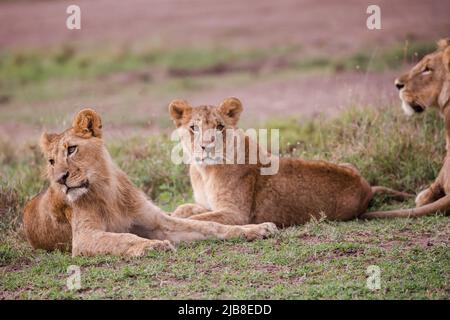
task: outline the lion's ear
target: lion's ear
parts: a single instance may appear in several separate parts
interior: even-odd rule
[[[442,56],[444,65],[445,69],[446,67],[446,72],[447,76],[445,80],[442,88],[438,98],[438,103],[441,108],[445,107],[450,100],[450,46],[448,46],[444,51]]]
[[[230,98],[225,99],[221,104],[218,109],[219,111],[226,119],[232,126],[236,125],[240,117],[241,112],[243,111],[243,107],[241,101],[238,99],[234,97],[230,97]]]
[[[440,39],[437,43],[438,50],[443,51],[441,50],[445,50],[448,47],[450,46],[450,38],[442,38],[444,39]]]
[[[53,134],[45,132],[41,135],[41,136],[39,144],[42,152],[45,153],[47,153],[50,149],[51,145],[55,140],[55,138],[59,135],[57,134]]]
[[[445,68],[446,68],[447,72],[450,72],[450,44],[444,51],[442,56]]]
[[[101,118],[95,110],[87,108],[80,111],[75,117],[73,121],[72,126],[75,134],[81,137],[85,138],[96,137],[101,138],[102,134],[102,125]]]
[[[173,100],[169,105],[169,112],[172,119],[177,127],[181,126],[182,124],[182,119],[187,116],[188,116],[192,109],[192,108],[185,100],[181,100],[177,99],[178,100]]]

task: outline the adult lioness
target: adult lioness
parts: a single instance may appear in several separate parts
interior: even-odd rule
[[[420,113],[430,107],[438,108],[445,121],[445,131],[447,155],[443,165],[437,178],[428,188],[420,192],[416,198],[416,208],[412,209],[396,210],[385,212],[373,212],[365,214],[363,217],[368,218],[380,218],[409,216],[414,217],[422,216],[434,213],[438,211],[443,212],[448,212],[450,208],[450,98],[450,39],[443,39],[438,42],[438,47],[437,51],[427,55],[409,71],[395,80],[395,84],[398,89],[403,109],[408,116],[416,113]]]
[[[350,165],[338,165],[322,161],[309,161],[285,158],[279,159],[279,172],[272,175],[261,175],[260,170],[263,166],[261,157],[253,165],[248,161],[251,155],[249,150],[256,150],[259,146],[251,139],[235,127],[243,108],[241,102],[235,98],[228,98],[218,107],[210,106],[191,107],[186,101],[176,100],[169,105],[170,114],[181,135],[184,150],[193,157],[200,157],[200,163],[192,162],[190,166],[190,176],[196,203],[180,205],[172,215],[180,217],[189,217],[193,219],[240,225],[250,223],[271,222],[284,227],[304,223],[312,217],[319,217],[323,215],[332,220],[348,220],[356,217],[365,212],[375,191],[386,191],[402,198],[409,195],[382,187],[373,187]],[[220,143],[219,150],[229,145],[234,146],[235,137],[245,140],[245,164],[224,164],[228,158],[219,152],[212,154],[211,148]],[[196,154],[197,144],[205,151],[200,155]],[[262,158],[267,156],[262,151]],[[274,157],[267,153],[268,158]]]
[[[173,249],[172,242],[212,238],[226,239],[231,237],[242,236],[250,240],[270,235],[277,229],[274,224],[264,224],[233,227],[211,222],[191,221],[171,217],[147,200],[145,194],[134,186],[126,175],[112,161],[102,139],[102,126],[100,116],[92,109],[84,109],[76,115],[71,128],[59,134],[42,134],[41,147],[48,161],[47,174],[50,185],[47,190],[41,193],[28,202],[24,210],[23,222],[27,237],[33,247],[51,250],[72,248],[73,256],[84,255],[109,254],[131,256],[139,256],[152,249]]]

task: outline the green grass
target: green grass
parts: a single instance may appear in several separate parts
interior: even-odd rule
[[[29,299],[92,299],[101,298],[134,299],[173,298],[312,299],[322,298],[341,299],[379,299],[394,298],[403,299],[448,298],[448,265],[449,253],[444,241],[438,237],[438,231],[448,231],[448,221],[441,217],[428,217],[416,221],[408,220],[393,222],[384,221],[336,223],[325,222],[308,224],[302,227],[287,229],[273,238],[249,243],[238,241],[205,241],[190,245],[181,245],[176,253],[154,253],[142,259],[124,260],[116,257],[74,258],[62,253],[33,252],[28,248],[18,252],[7,244],[0,247],[2,262],[7,263],[1,278],[3,297]],[[369,265],[378,265],[381,269],[381,289],[373,292],[366,287],[366,270]],[[71,291],[66,289],[67,269],[69,265],[81,266],[81,290]],[[416,243],[415,237],[428,234],[431,244]],[[409,236],[406,241],[401,235]]]
[[[346,56],[339,56],[335,57],[315,55],[314,57],[308,57],[300,59],[293,64],[299,71],[315,70],[320,69],[335,72],[349,71],[372,72],[377,72],[389,70],[395,70],[400,68],[406,64],[416,63],[425,55],[436,50],[436,44],[432,42],[408,42],[403,45],[397,45],[385,48],[376,48],[364,49]]]
[[[66,46],[51,52],[34,51],[18,53],[7,52],[2,55],[0,60],[2,84],[18,84],[22,85],[31,82],[37,82],[47,80],[51,78],[85,78],[123,71],[135,70],[141,68],[155,66],[160,66],[168,68],[188,70],[204,67],[208,67],[217,64],[227,62],[231,59],[240,57],[239,55],[230,51],[217,49],[205,50],[188,49],[184,50],[170,50],[154,49],[138,53],[125,49],[117,53],[93,52],[77,52],[74,48]]]
[[[380,71],[400,68],[406,63],[415,62],[424,55],[435,50],[435,44],[430,42],[413,42],[407,45],[382,48],[371,48],[346,55],[332,56],[311,55],[305,54],[300,46],[287,46],[267,50],[251,48],[238,50],[215,46],[211,47],[167,48],[152,46],[141,50],[127,47],[84,50],[69,46],[58,47],[45,50],[0,51],[0,104],[14,101],[22,103],[33,101],[53,100],[70,95],[78,96],[82,88],[97,87],[104,81],[115,83],[113,79],[105,80],[108,76],[118,76],[122,82],[116,89],[122,89],[124,83],[141,83],[148,87],[150,82],[153,86],[161,87],[161,91],[171,91],[181,89],[197,90],[203,88],[214,78],[221,80],[224,74],[238,74],[257,75],[261,72],[269,73],[290,72],[304,73],[313,72],[329,73],[345,71]]]
[[[175,253],[152,253],[142,259],[123,259],[115,257],[73,258],[67,253],[32,250],[24,239],[20,226],[20,213],[26,200],[44,187],[44,181],[40,174],[44,163],[36,145],[17,147],[3,141],[0,145],[0,298],[24,299],[167,298],[313,299],[317,298],[346,299],[450,299],[449,250],[449,218],[437,215],[414,220],[408,219],[339,222],[312,221],[305,225],[283,230],[273,238],[247,243],[238,239],[230,241],[205,241],[181,245]],[[280,129],[284,156],[299,156],[311,159],[325,159],[336,162],[350,162],[356,165],[370,182],[413,192],[419,191],[436,177],[444,156],[444,142],[442,122],[436,112],[430,111],[416,118],[406,119],[396,107],[382,109],[350,110],[333,119],[300,121],[296,119],[273,120],[260,126]],[[158,135],[151,138],[137,138],[125,140],[108,141],[108,147],[114,159],[155,202],[168,211],[192,198],[186,166],[174,166],[170,161],[171,143],[166,135]],[[81,290],[71,291],[66,288],[67,268],[70,264],[81,266]],[[381,289],[373,292],[366,287],[366,270],[369,265],[378,265],[381,270]],[[413,205],[412,201],[402,204],[378,196],[372,204],[371,210]]]
[[[192,75],[188,72],[202,71],[206,73],[225,72],[214,68],[230,66],[252,62],[257,64],[271,58],[288,58],[288,62],[285,67],[297,67],[301,69],[318,69],[327,67],[331,65],[337,67],[341,66],[352,69],[358,65],[362,70],[377,71],[386,69],[396,68],[404,62],[410,62],[419,58],[426,54],[435,50],[435,44],[430,42],[413,42],[407,45],[384,48],[377,50],[363,50],[348,56],[333,57],[303,56],[299,60],[298,55],[301,51],[301,47],[294,46],[276,48],[270,51],[259,49],[233,50],[220,47],[171,49],[155,47],[137,51],[126,47],[117,50],[78,51],[74,47],[66,46],[45,51],[34,50],[15,52],[6,51],[0,54],[0,87],[21,86],[28,83],[37,83],[51,79],[70,78],[85,79],[117,72],[142,70],[146,71],[156,68],[161,68],[169,72]]]
[[[215,68],[226,65],[264,59],[268,53],[256,49],[242,50],[232,50],[218,47],[206,48],[165,49],[157,47],[137,51],[130,48],[82,51],[77,51],[74,47],[66,46],[45,51],[39,51],[35,50],[15,52],[6,51],[0,54],[0,82],[1,94],[17,90],[29,85],[40,85],[53,79],[64,80],[68,81],[74,79],[85,81],[95,79],[102,76],[123,72],[136,72],[135,76],[144,82],[152,81],[153,73],[167,72],[169,74],[189,74],[196,71],[200,71],[207,74],[216,72]]]
[[[334,67],[338,69],[348,69],[352,70],[357,69],[363,71],[373,72],[396,69],[406,63],[416,63],[425,55],[436,50],[436,44],[432,42],[414,42],[410,43],[408,42],[401,46],[395,46],[385,49],[372,48],[371,50],[363,51],[356,53],[345,59],[339,59],[334,62]]]

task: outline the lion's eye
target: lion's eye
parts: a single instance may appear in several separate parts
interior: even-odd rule
[[[189,127],[191,128],[190,129],[195,132],[199,131],[199,127],[197,125],[193,125]]]
[[[69,148],[68,146],[67,153],[69,155],[73,154],[76,150],[77,146],[70,146]]]
[[[422,74],[427,74],[432,72],[432,69],[427,66],[426,66],[422,72]]]
[[[52,165],[52,167],[55,163],[54,159],[49,159],[48,162],[49,160],[50,165]]]
[[[218,124],[220,125],[217,125],[216,129],[219,131],[221,131],[225,128],[224,127],[222,124]]]

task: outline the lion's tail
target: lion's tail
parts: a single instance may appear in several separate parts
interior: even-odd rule
[[[406,200],[409,198],[415,197],[413,196],[415,195],[408,193],[399,191],[385,187],[381,186],[373,186],[371,187],[373,195],[374,194],[377,193],[382,193],[390,195],[394,197],[395,199],[400,200]]]
[[[387,211],[369,212],[364,213],[358,217],[362,219],[385,218],[410,217],[420,217],[433,214],[440,212],[447,213],[450,209],[450,195],[446,195],[446,196],[432,203],[417,208],[403,209]]]

